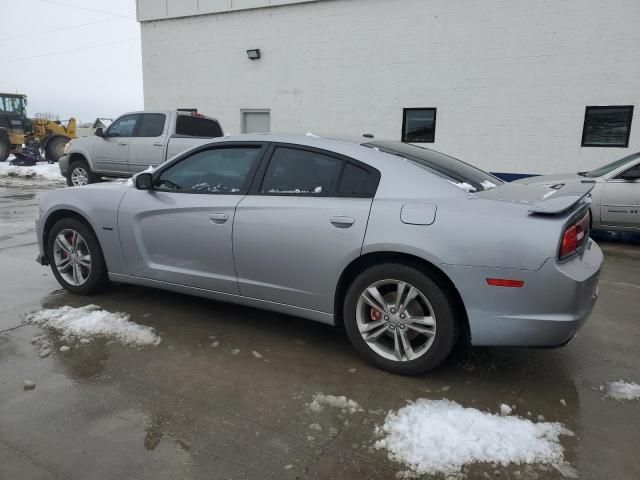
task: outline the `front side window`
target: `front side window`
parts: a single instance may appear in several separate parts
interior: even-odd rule
[[[206,150],[195,153],[167,169],[161,173],[155,184],[157,190],[187,193],[218,194],[236,194],[242,191],[249,179],[249,175],[258,158],[261,151],[260,147],[229,147]]]
[[[435,139],[436,113],[436,108],[408,108],[404,110],[403,116],[402,141],[409,143],[433,143]]]
[[[192,115],[178,115],[176,122],[176,134],[178,135],[198,137],[215,138],[223,136],[222,130],[218,122],[214,120]]]
[[[137,132],[136,133],[136,137],[159,137],[163,135],[165,125],[166,115],[158,113],[151,113],[149,114],[145,114],[144,113]]]
[[[132,137],[137,122],[140,116],[139,114],[133,114],[121,117],[114,121],[107,131],[107,135],[113,137]]]
[[[277,147],[273,155],[266,172],[260,191],[266,194],[300,194],[316,196],[335,194],[338,188],[338,184],[345,162],[340,159],[312,151],[281,147]]]
[[[628,147],[634,106],[586,106],[582,143],[582,147]]]

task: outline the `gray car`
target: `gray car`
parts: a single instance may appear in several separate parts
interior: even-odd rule
[[[553,185],[567,181],[584,180],[590,180],[594,182],[594,188],[591,193],[592,199],[591,209],[592,219],[592,228],[616,231],[640,232],[640,153],[635,153],[604,166],[587,172],[531,177],[519,180],[517,182],[530,185],[537,184]]]
[[[460,339],[475,345],[508,346],[560,346],[570,341],[591,312],[597,297],[602,251],[589,237],[589,193],[595,184],[579,180],[551,186],[507,184],[484,172],[441,153],[397,142],[332,140],[324,138],[266,134],[222,138],[196,148],[161,165],[152,173],[140,173],[129,183],[105,183],[48,192],[41,196],[37,232],[41,264],[49,264],[60,285],[73,293],[90,294],[101,290],[109,280],[165,289],[282,312],[333,325],[343,325],[354,347],[373,364],[392,372],[418,375],[441,363]]]

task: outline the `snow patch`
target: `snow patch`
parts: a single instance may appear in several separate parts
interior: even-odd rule
[[[54,329],[69,337],[80,337],[103,336],[116,339],[124,344],[137,346],[152,345],[158,345],[162,339],[156,334],[153,328],[131,322],[129,314],[119,312],[113,313],[102,309],[95,304],[76,308],[68,306],[53,309],[44,309],[29,315],[26,321],[45,327]]]
[[[417,474],[434,474],[455,475],[461,472],[463,465],[474,463],[495,463],[505,466],[511,463],[523,464],[549,464],[559,469],[565,466],[562,446],[559,441],[559,435],[574,435],[560,423],[535,423],[523,418],[490,414],[471,408],[467,408],[448,400],[431,400],[421,399],[397,411],[388,413],[383,426],[376,428],[376,433],[384,438],[375,442],[375,448],[387,450],[390,459],[406,464]]]
[[[609,382],[599,388],[605,392],[605,396],[612,399],[622,401],[626,400],[631,401],[640,399],[640,385],[633,383],[628,383],[621,380],[619,381]]]
[[[306,135],[306,137],[313,138],[319,138],[321,137],[317,135],[312,133],[313,132],[307,132]]]
[[[490,190],[494,188],[497,188],[498,185],[490,181],[489,181],[486,180],[481,182],[482,187],[486,190]]]
[[[325,406],[336,408],[352,413],[364,411],[360,405],[355,401],[343,396],[325,395],[321,393],[314,395],[313,400],[308,406],[310,410],[316,413],[323,411]]]
[[[10,165],[8,160],[4,162],[0,162],[0,176],[3,180],[10,179],[18,179],[22,181],[26,180],[33,181],[45,181],[49,183],[55,182],[56,183],[65,181],[64,177],[61,175],[59,167],[57,163],[50,164],[45,162],[38,163],[33,166],[24,166]]]
[[[507,416],[511,414],[512,412],[512,408],[509,406],[505,404],[501,404],[500,407],[500,414],[503,416]]]
[[[457,182],[449,180],[446,180],[450,183],[456,186],[457,187],[462,189],[470,193],[476,192],[477,190],[476,188],[466,182]]]

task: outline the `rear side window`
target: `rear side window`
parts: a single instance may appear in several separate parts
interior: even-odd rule
[[[208,137],[213,138],[222,136],[222,129],[217,121],[205,118],[188,115],[178,115],[176,123],[176,134],[180,135],[198,137]]]
[[[373,197],[381,176],[377,170],[367,168],[345,158],[336,157],[316,151],[289,147],[277,147],[272,156],[266,171],[260,190],[261,194],[282,195],[323,196],[346,197]]]
[[[310,151],[291,148],[277,147],[271,159],[262,184],[261,193],[278,194],[293,194],[326,195],[336,192],[340,176],[345,162],[337,158]]]
[[[370,190],[371,178],[370,174],[366,169],[347,163],[345,166],[338,188],[338,194],[345,196],[359,196],[367,194]]]
[[[157,137],[162,136],[166,118],[165,114],[157,113],[150,113],[146,114],[144,113],[136,134],[136,137]]]

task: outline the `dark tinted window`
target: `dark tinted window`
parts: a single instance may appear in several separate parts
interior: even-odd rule
[[[402,142],[428,143],[433,143],[435,139],[436,113],[436,108],[412,109],[404,109],[402,136]]]
[[[222,131],[220,126],[217,121],[205,118],[189,115],[178,115],[176,125],[176,134],[181,135],[199,137],[222,137]]]
[[[625,179],[636,178],[634,179],[640,178],[640,164],[638,164],[628,169],[615,177],[617,179]]]
[[[582,147],[628,147],[631,126],[633,114],[633,106],[591,106],[593,107],[586,107],[582,141]]]
[[[108,136],[119,137],[129,137],[133,136],[133,132],[135,128],[137,122],[140,116],[139,114],[132,114],[123,116],[115,120],[111,125],[107,131]]]
[[[310,151],[290,148],[278,147],[275,151],[271,159],[262,184],[261,192],[275,194],[294,194],[327,195],[336,193],[339,179],[345,162],[337,158]]]
[[[371,174],[363,168],[347,163],[345,166],[338,189],[338,194],[348,196],[353,195],[357,196],[371,193],[372,188],[371,183]]]
[[[164,114],[155,113],[151,114],[145,114],[144,113],[136,134],[137,137],[158,137],[163,135],[164,128],[166,117]]]
[[[381,141],[367,143],[366,146],[391,154],[400,156],[409,160],[457,185],[470,191],[479,191],[491,189],[504,182],[484,171],[450,156],[428,149],[400,142],[389,142]]]
[[[582,174],[587,177],[599,177],[607,174],[618,168],[639,158],[640,158],[640,153],[635,153],[606,165]]]
[[[156,189],[182,192],[203,193],[239,193],[248,179],[248,175],[255,163],[261,150],[257,148],[223,148],[201,151],[190,156],[162,172],[156,183]]]

